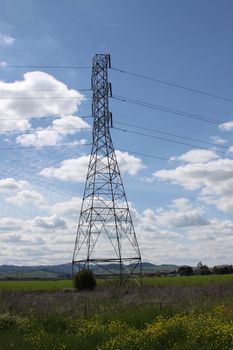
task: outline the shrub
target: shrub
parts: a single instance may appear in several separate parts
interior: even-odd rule
[[[91,271],[87,269],[83,269],[75,274],[74,281],[76,290],[78,291],[89,290],[94,290],[96,286],[96,280],[92,272],[93,271]]]
[[[178,273],[182,276],[189,276],[193,275],[193,268],[191,266],[183,265],[184,266],[180,266],[178,270]]]

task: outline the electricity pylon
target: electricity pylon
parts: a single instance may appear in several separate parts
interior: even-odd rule
[[[109,109],[109,97],[111,97],[111,85],[108,81],[108,70],[111,66],[109,54],[98,54],[93,57],[92,78],[92,82],[93,98],[92,102],[93,126],[93,141],[80,215],[72,263],[74,273],[84,268],[93,270],[96,275],[105,276],[115,276],[120,285],[124,285],[136,272],[141,274],[141,256],[122,180],[111,137],[110,130],[112,123],[112,115]]]

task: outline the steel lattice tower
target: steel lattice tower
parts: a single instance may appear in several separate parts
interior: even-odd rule
[[[94,273],[98,275],[105,275],[118,276],[120,285],[124,285],[128,280],[136,271],[141,274],[141,256],[124,188],[111,137],[110,130],[112,123],[112,115],[109,109],[109,97],[111,97],[111,85],[108,81],[108,69],[111,66],[109,54],[98,54],[93,57],[92,78],[92,82],[93,98],[92,102],[93,124],[93,141],[80,215],[72,263],[74,273],[82,268],[93,269]]]

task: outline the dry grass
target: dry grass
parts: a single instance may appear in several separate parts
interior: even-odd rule
[[[233,293],[233,284],[215,284],[204,285],[182,286],[144,286],[141,288],[115,288],[100,286],[93,292],[77,292],[72,289],[65,289],[46,291],[32,291],[28,292],[8,291],[0,291],[0,313],[4,313],[9,312],[13,314],[19,314],[24,315],[31,314],[40,315],[55,314],[53,313],[74,317],[83,317],[85,313],[91,316],[114,312],[123,308],[130,306],[137,306],[153,305],[154,307],[161,308],[169,306],[174,307],[178,307],[184,305],[194,308],[201,304],[207,306],[222,301],[231,300]]]

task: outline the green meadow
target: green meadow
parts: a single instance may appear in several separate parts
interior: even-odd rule
[[[179,286],[198,285],[202,284],[223,283],[233,283],[233,275],[196,275],[194,276],[166,277],[143,277],[142,284],[146,286]],[[12,280],[10,281],[0,281],[0,291],[33,291],[54,290],[68,288],[72,288],[72,280]],[[105,284],[105,280],[99,280],[98,283],[101,287]],[[109,282],[106,283],[109,284]]]

